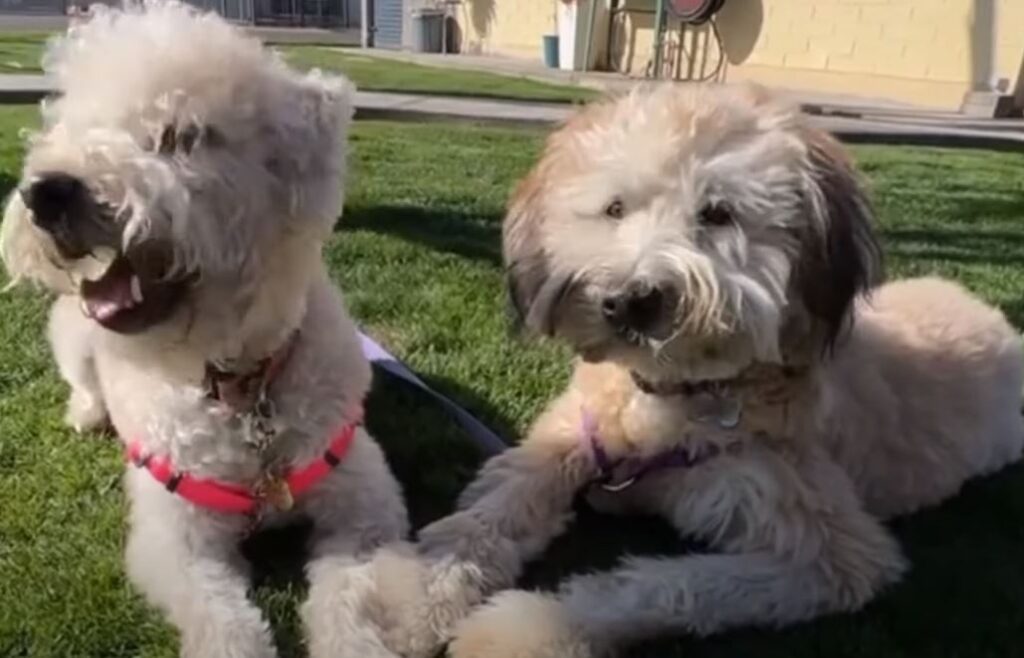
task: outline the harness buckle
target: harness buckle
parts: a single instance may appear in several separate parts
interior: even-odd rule
[[[633,475],[622,482],[618,483],[613,483],[609,482],[599,483],[598,486],[603,490],[612,493],[618,493],[626,490],[633,486],[639,478]]]
[[[269,474],[264,475],[258,484],[255,491],[257,497],[271,506],[278,511],[283,512],[291,510],[294,506],[294,498],[287,480],[281,477]]]

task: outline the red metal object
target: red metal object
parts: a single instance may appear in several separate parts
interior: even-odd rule
[[[672,14],[680,20],[687,23],[700,24],[710,19],[724,4],[725,0],[669,0],[668,6]]]

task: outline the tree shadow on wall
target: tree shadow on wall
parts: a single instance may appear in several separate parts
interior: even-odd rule
[[[481,48],[481,42],[489,37],[492,25],[496,15],[496,0],[466,0],[463,4],[463,17],[465,22],[472,26],[472,39],[466,39],[467,34],[463,33],[460,45],[464,47],[464,52],[479,52]]]

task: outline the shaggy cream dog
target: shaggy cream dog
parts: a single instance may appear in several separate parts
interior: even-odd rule
[[[181,630],[182,655],[216,658],[255,658],[276,654],[266,621],[246,596],[249,580],[237,544],[253,529],[306,516],[315,522],[308,573],[311,586],[303,611],[311,656],[390,656],[361,612],[362,591],[373,588],[362,556],[406,533],[407,521],[400,491],[376,443],[357,425],[371,377],[355,328],[321,261],[321,248],[341,210],[347,129],[352,113],[352,87],[342,78],[298,74],[223,20],[167,2],[98,12],[50,46],[45,63],[63,95],[43,108],[43,129],[32,137],[20,187],[7,204],[2,236],[2,257],[13,277],[38,282],[60,294],[52,310],[50,341],[61,372],[71,389],[66,421],[81,430],[111,422],[131,457],[124,482],[131,504],[127,562],[130,578]]]
[[[881,270],[868,199],[839,144],[808,125],[798,112],[756,89],[672,86],[645,90],[586,109],[550,138],[539,162],[515,192],[505,224],[504,247],[513,301],[529,328],[567,340],[581,356],[568,389],[550,405],[519,446],[491,460],[463,496],[459,512],[422,530],[418,554],[389,550],[377,557],[381,570],[404,574],[384,595],[387,608],[401,612],[383,637],[397,652],[425,657],[449,638],[456,658],[576,658],[604,654],[637,639],[668,633],[708,634],[743,625],[781,625],[860,607],[903,574],[906,564],[883,519],[944,501],[970,477],[994,471],[1021,456],[1022,341],[1001,315],[952,283],[928,278],[877,285]],[[655,512],[708,551],[674,558],[627,559],[617,570],[572,578],[553,594],[508,590],[473,611],[489,594],[513,585],[525,562],[538,556],[565,527],[579,491],[601,510]]]

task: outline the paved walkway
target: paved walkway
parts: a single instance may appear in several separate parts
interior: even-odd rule
[[[969,117],[954,111],[938,110],[883,98],[866,97],[857,95],[776,88],[776,92],[788,97],[810,114],[820,117],[817,121],[831,130],[851,138],[861,135],[877,140],[886,137],[896,140],[929,143],[945,140],[952,143],[986,140],[1014,145],[1024,138],[1024,121],[984,119]],[[546,68],[540,63],[530,59],[468,54],[450,55],[362,48],[346,49],[346,53],[357,52],[366,56],[410,62],[427,66],[480,71],[529,79],[554,84],[577,85],[609,92],[621,92],[647,80],[614,73],[594,71],[582,72]]]
[[[899,108],[855,108],[806,105],[806,109],[815,123],[849,141],[923,144],[1024,150],[1024,123],[1019,121],[970,119],[953,113],[929,112]],[[492,100],[380,92],[359,92],[356,99],[357,118],[380,118],[400,120],[459,120],[521,124],[546,125],[563,121],[574,111],[571,106],[548,103]],[[52,86],[46,78],[36,75],[0,75],[0,103],[18,103],[35,102],[51,92]]]
[[[536,59],[491,55],[474,55],[468,54],[448,55],[384,49],[344,48],[346,54],[358,53],[368,57],[401,61],[440,68],[471,70],[529,79],[550,84],[575,85],[608,92],[622,92],[649,80],[609,71],[569,71],[548,68]],[[790,97],[796,102],[809,107],[850,110],[857,111],[916,112],[930,114],[957,114],[885,98],[830,92],[811,91],[804,89],[781,89],[774,86],[773,90]]]

